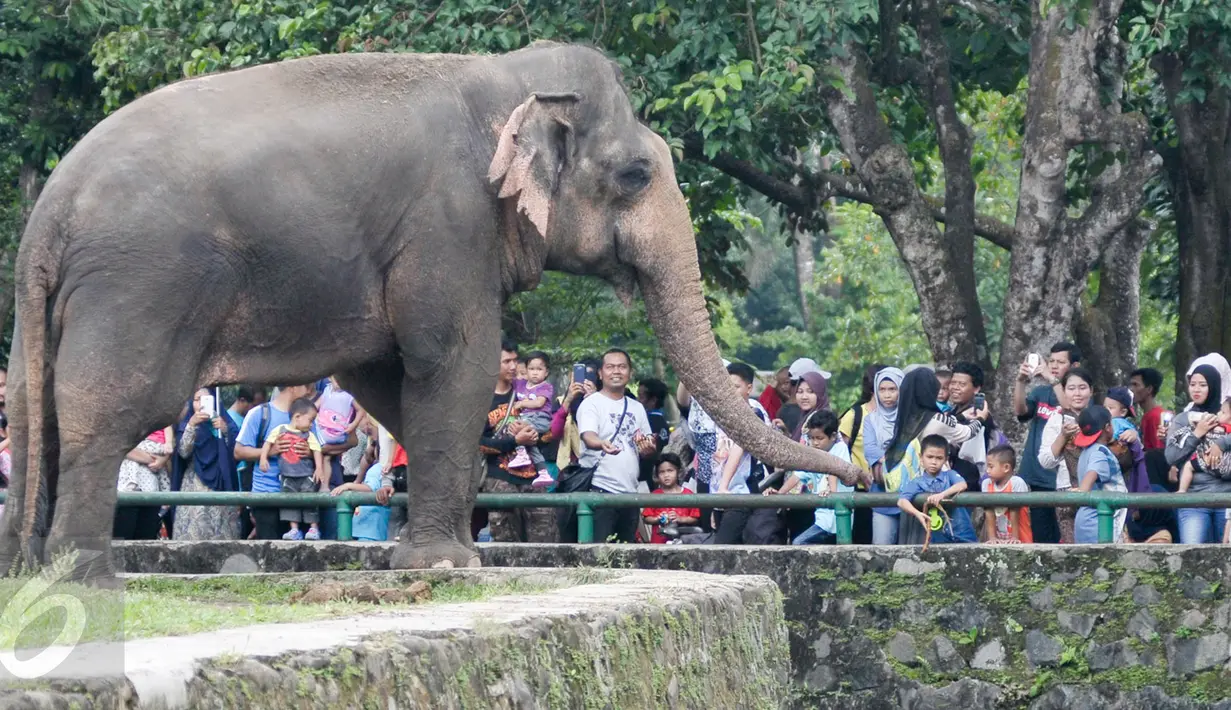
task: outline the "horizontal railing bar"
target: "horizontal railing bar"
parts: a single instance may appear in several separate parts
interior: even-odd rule
[[[485,508],[570,507],[584,503],[592,508],[665,507],[734,509],[743,508],[780,508],[799,509],[834,508],[840,504],[850,508],[895,507],[899,496],[892,493],[844,493],[827,496],[807,495],[642,494],[558,493],[516,493],[512,494],[479,494],[475,505]],[[961,507],[1034,507],[1095,506],[1101,503],[1113,508],[1134,508],[1155,509],[1231,507],[1231,493],[1182,493],[1032,492],[1028,493],[962,493],[946,502]],[[158,492],[154,493],[120,492],[117,497],[119,506],[171,505],[180,506],[312,507],[334,507],[340,502],[353,506],[378,505],[376,493],[347,492],[336,496],[325,493]],[[394,494],[390,504],[406,505],[407,494]],[[0,503],[4,502],[7,493],[0,490]],[[925,496],[917,496],[915,504],[922,504]]]

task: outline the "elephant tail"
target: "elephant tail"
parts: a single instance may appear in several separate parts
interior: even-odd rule
[[[17,315],[24,361],[26,386],[27,453],[22,534],[22,546],[34,554],[32,544],[34,536],[42,533],[39,521],[40,511],[45,510],[44,499],[50,495],[41,484],[45,459],[46,383],[46,355],[48,335],[48,297],[54,286],[51,282],[57,272],[56,266],[45,263],[43,259],[54,239],[54,234],[37,234],[34,216],[23,240],[27,253],[25,262],[19,257],[16,272]]]

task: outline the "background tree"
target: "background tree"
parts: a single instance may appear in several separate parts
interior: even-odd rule
[[[61,156],[103,116],[99,88],[94,84],[90,53],[97,34],[136,18],[137,0],[6,0],[0,7],[0,215],[0,322],[5,324],[0,342],[0,351],[6,361],[13,317],[13,265],[21,232],[45,180]]]
[[[1151,147],[1164,147],[1179,124],[1170,113],[1187,102],[1205,106],[1221,77],[1213,66],[1227,34],[1226,12],[1197,0],[1128,0],[1023,0],[807,0],[626,3],[530,3],[262,0],[172,0],[141,3],[139,15],[93,42],[96,94],[107,112],[171,80],[282,59],[331,52],[394,51],[503,52],[543,38],[597,43],[624,67],[634,108],[673,146],[692,213],[719,334],[728,350],[769,369],[799,353],[823,358],[843,383],[873,354],[942,361],[968,359],[999,368],[995,384],[1005,388],[1024,353],[1077,333],[1105,365],[1100,376],[1111,381],[1138,360],[1137,311],[1146,327],[1147,361],[1171,359],[1159,330],[1175,326],[1167,306],[1168,289],[1183,289],[1175,264],[1191,260],[1188,235],[1180,247],[1173,226],[1184,222],[1170,162],[1167,182],[1150,181],[1160,164]],[[598,338],[613,339],[653,357],[653,337],[599,285],[551,276],[540,291],[511,301],[505,325],[520,336],[573,358]],[[1175,91],[1152,88],[1170,53],[1185,62]],[[1144,249],[1147,304],[1142,307],[1134,273]],[[1203,136],[1216,140],[1219,120],[1214,114]]]

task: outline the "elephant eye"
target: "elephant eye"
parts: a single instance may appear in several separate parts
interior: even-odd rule
[[[623,169],[617,176],[617,182],[621,190],[627,194],[634,194],[640,192],[650,183],[651,177],[648,165],[641,161],[637,161]]]

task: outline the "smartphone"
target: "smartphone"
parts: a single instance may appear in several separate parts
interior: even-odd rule
[[[1028,356],[1027,361],[1031,368],[1037,371],[1042,364],[1042,360],[1041,356],[1037,353],[1032,352]]]
[[[1174,412],[1170,411],[1164,411],[1161,415],[1161,421],[1163,428],[1169,428],[1174,418]]]
[[[972,405],[976,411],[981,411],[986,403],[986,398],[983,392],[975,395]]]
[[[573,365],[573,370],[572,381],[576,383],[581,383],[585,381],[587,373],[587,367],[583,364],[578,363]]]
[[[215,399],[213,395],[205,394],[200,397],[200,403],[201,411],[207,413],[212,418],[216,416],[215,405]]]

